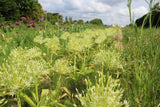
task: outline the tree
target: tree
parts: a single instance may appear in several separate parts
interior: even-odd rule
[[[157,3],[156,3],[150,11],[149,13],[146,14],[142,17],[136,20],[137,27],[138,26],[142,26],[142,25],[144,21],[144,27],[150,27],[150,22],[151,24],[151,26],[160,27],[160,2],[159,2]],[[149,15],[150,17],[150,13],[151,13],[151,21],[150,19]]]
[[[42,18],[42,17],[44,14],[44,12],[40,3],[37,3],[36,8],[33,12],[33,18],[34,20],[38,20],[38,19]]]
[[[33,18],[33,12],[35,11],[38,4],[37,0],[0,0],[0,14],[4,16],[2,17],[5,17],[6,20],[17,20],[22,16],[26,17]]]
[[[90,24],[101,25],[103,25],[103,23],[101,19],[95,18],[96,19],[92,19],[90,22]]]
[[[17,3],[20,13],[21,16],[25,16],[28,20],[32,20],[34,16],[33,17],[33,13],[36,9],[37,4],[38,4],[37,0],[13,0]]]
[[[20,11],[16,2],[14,1],[16,0],[0,0],[0,13],[4,18],[5,16],[5,20],[17,20],[18,17],[20,17]]]

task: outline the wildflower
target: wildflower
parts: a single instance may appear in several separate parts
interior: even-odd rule
[[[28,88],[35,84],[40,76],[47,73],[43,71],[45,71],[46,66],[45,66],[46,64],[44,60],[39,57],[41,57],[41,53],[40,49],[35,47],[30,49],[22,49],[21,47],[15,48],[17,49],[12,50],[5,64],[3,64],[3,70],[2,75],[4,76],[0,76],[0,86],[2,86],[8,91],[14,94],[16,91],[26,89],[24,88]]]
[[[45,44],[46,47],[54,51],[58,50],[60,45],[59,40],[59,38],[55,36],[52,38],[47,38],[43,41],[47,42]]]
[[[64,17],[60,16],[60,20],[61,19]]]
[[[54,22],[56,23],[54,24],[58,26],[60,24],[58,22]]]
[[[107,38],[105,34],[101,32],[100,34],[101,35],[96,38],[95,43],[100,44],[104,42]]]
[[[38,21],[41,22],[43,22],[43,19],[40,18]]]
[[[9,26],[13,29],[14,29],[14,26]]]
[[[36,24],[35,21],[32,20],[31,22],[32,26],[34,24]]]
[[[120,36],[118,35],[117,34],[114,38],[115,41],[121,41],[122,40]]]
[[[9,28],[9,26],[6,26],[6,28]]]
[[[27,20],[26,17],[20,17],[20,19],[24,22]]]
[[[27,27],[30,28],[31,26],[31,24],[27,24]]]
[[[6,26],[4,24],[0,24],[1,28],[2,27]]]
[[[61,58],[63,59],[60,59],[56,60],[54,65],[53,70],[55,70],[57,73],[64,74],[68,73],[73,72],[73,66],[71,66],[71,65],[67,59]]]
[[[66,32],[64,32],[61,36],[60,38],[64,40],[68,40],[67,39],[70,35],[70,33]]]
[[[15,22],[16,27],[17,26],[21,26],[21,23],[19,22]]]
[[[110,70],[114,70],[119,68],[122,69],[123,69],[123,67],[120,60],[120,56],[119,53],[115,52],[117,51],[113,51],[107,50],[109,51],[103,50],[101,50],[97,53],[96,53],[94,58],[93,61],[94,64],[99,65],[100,65],[101,67],[102,63],[105,68],[109,68]]]
[[[44,43],[46,41],[44,41],[42,36],[37,36],[34,38],[34,42],[36,42],[40,44]]]
[[[129,105],[127,101],[125,99],[123,102],[122,98],[123,94],[123,89],[120,88],[120,84],[116,79],[112,79],[111,75],[108,79],[109,80],[104,79],[101,75],[99,78],[98,82],[96,82],[96,85],[92,86],[92,84],[90,80],[86,80],[87,87],[85,93],[80,94],[77,89],[78,95],[76,97],[78,98],[82,105],[82,106],[87,107],[123,107],[121,106],[129,107]]]
[[[36,24],[32,24],[32,27],[35,28],[36,26]]]
[[[44,12],[47,12],[47,10],[44,10]]]

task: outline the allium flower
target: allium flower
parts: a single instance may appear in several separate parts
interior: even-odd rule
[[[123,94],[123,90],[120,88],[120,84],[116,79],[112,79],[110,76],[107,81],[102,77],[99,77],[99,79],[95,86],[92,86],[92,82],[91,84],[90,80],[86,80],[87,87],[85,93],[80,94],[77,89],[78,95],[76,97],[78,98],[81,103],[83,107],[124,107],[122,106],[126,107],[129,107],[129,105],[125,99],[123,102],[122,98]]]
[[[46,47],[54,51],[61,49],[60,48],[59,38],[55,36],[52,38],[47,38],[43,40],[46,42],[45,45]]]
[[[67,47],[69,51],[75,51],[80,52],[84,50],[85,48],[84,44],[82,44],[83,40],[82,38],[78,38],[74,36],[70,36],[70,37]]]
[[[31,24],[27,24],[27,26],[29,29],[32,25]]]
[[[32,27],[35,28],[36,26],[36,24],[32,24]]]
[[[42,36],[37,36],[34,38],[34,42],[41,44],[45,42],[46,41],[44,41]]]
[[[31,23],[32,24],[36,24],[36,22],[32,20]]]
[[[64,32],[61,36],[60,38],[64,40],[68,40],[67,39],[70,35],[70,33],[68,32]]]
[[[4,24],[0,24],[1,27],[4,27],[6,25]]]
[[[40,19],[37,21],[42,22],[43,22],[43,19]]]
[[[120,54],[115,51],[109,51],[111,50],[106,51],[104,50],[100,50],[97,54],[96,52],[94,59],[93,58],[93,63],[100,66],[103,64],[103,65],[105,68],[109,68],[110,70],[114,70],[119,69],[117,68],[123,69],[123,67],[120,60]]]
[[[15,22],[16,27],[17,26],[21,26],[21,23],[19,22]]]
[[[22,49],[20,46],[19,48],[12,50],[5,64],[3,64],[2,75],[0,75],[0,86],[3,86],[6,90],[7,91],[12,93],[12,94],[16,93],[16,91],[31,87],[32,85],[36,83],[38,78],[42,75],[46,74],[45,70],[46,68],[45,64],[46,65],[45,61],[41,58],[41,53],[40,49],[36,48],[36,47],[29,49]]]
[[[61,15],[60,19],[64,18],[62,17]]]
[[[9,26],[13,29],[16,27],[13,26]]]
[[[69,62],[67,59],[61,58],[63,59],[60,59],[56,60],[54,65],[53,70],[60,74],[65,74],[73,72],[73,67]]]
[[[100,44],[104,42],[107,38],[105,34],[102,34],[96,38],[95,43]]]
[[[27,20],[26,17],[20,17],[20,19],[24,22]]]
[[[115,41],[121,41],[123,39],[118,35],[117,34],[114,38]]]

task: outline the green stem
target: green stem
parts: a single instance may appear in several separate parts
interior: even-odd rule
[[[36,96],[36,100],[37,104],[39,103],[39,99],[38,88],[38,84],[36,84],[35,87]]]
[[[20,95],[20,91],[18,91],[17,94],[17,101],[18,107],[21,107]]]
[[[74,56],[74,73],[75,75],[76,67],[76,53]]]

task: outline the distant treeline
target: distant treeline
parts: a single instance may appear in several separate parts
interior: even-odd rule
[[[97,25],[103,25],[103,23],[101,19],[96,18],[86,22],[83,21],[83,19],[76,20],[72,20],[72,19],[70,16],[69,18],[67,17],[64,18],[64,22],[63,20],[63,16],[58,13],[56,13],[48,12],[47,10],[43,10],[41,4],[37,1],[39,0],[0,0],[0,23],[3,23],[5,21],[19,21],[19,20],[24,18],[26,19],[25,21],[26,23],[30,23],[32,20],[37,21],[48,21],[52,24],[56,24],[56,22],[63,22],[72,24],[73,23],[81,24],[86,23]]]

